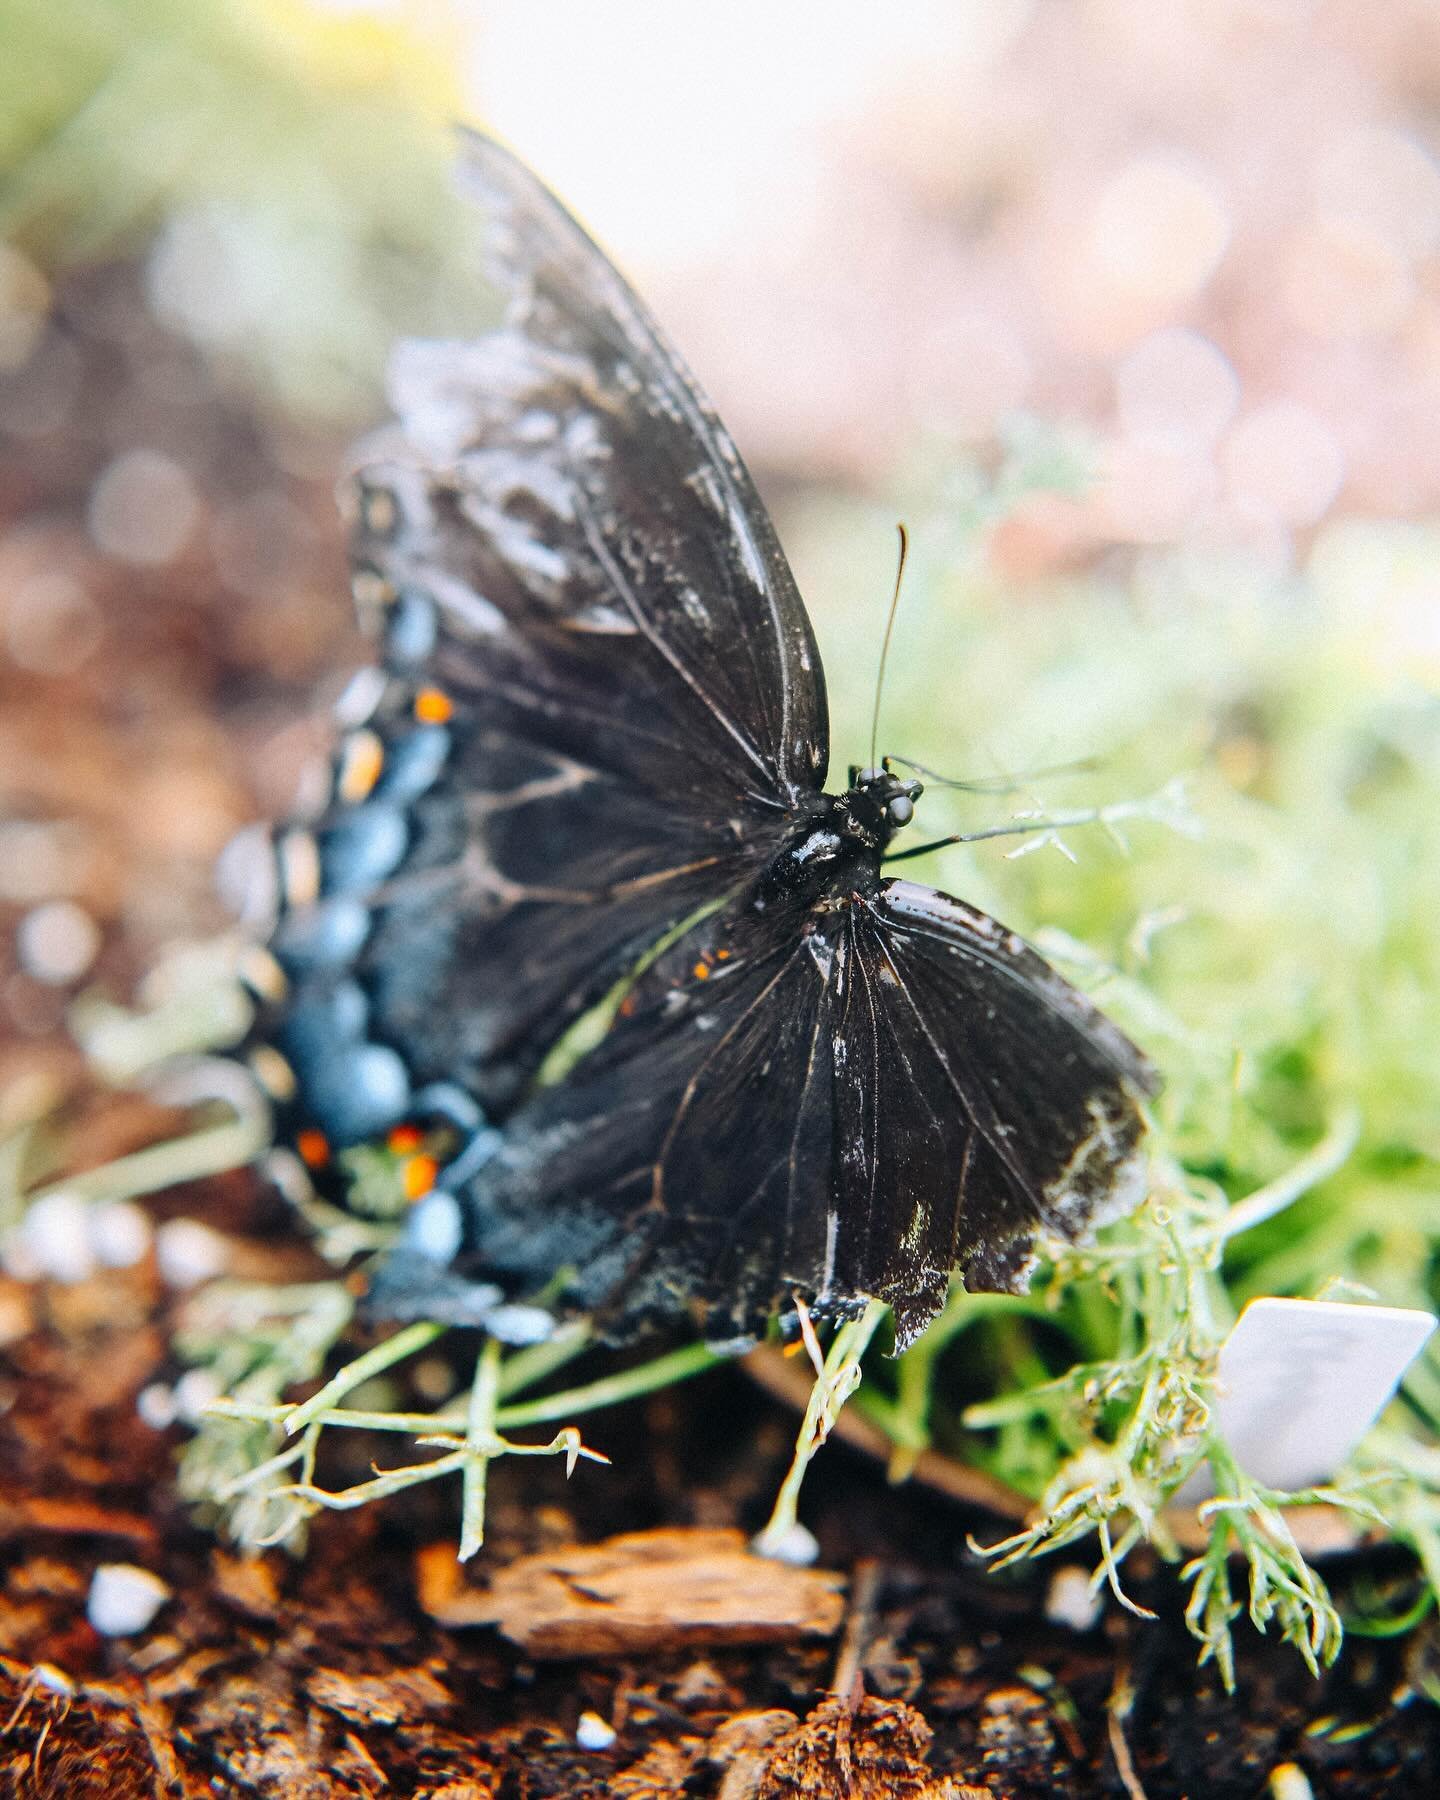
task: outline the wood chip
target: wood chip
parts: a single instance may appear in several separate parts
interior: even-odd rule
[[[1069,1779],[1064,1756],[1059,1752],[1046,1699],[1027,1686],[995,1687],[984,1699],[978,1724],[976,1744],[982,1769],[996,1779],[1019,1786],[1035,1785],[1041,1787]]]
[[[437,1546],[422,1554],[417,1566],[421,1604],[439,1622],[452,1626],[492,1624],[534,1658],[618,1655],[716,1645],[765,1643],[834,1634],[843,1616],[843,1578],[830,1572],[789,1567],[752,1555],[741,1532],[730,1530],[662,1529],[618,1536],[593,1546],[575,1546],[525,1557],[496,1572],[488,1591],[467,1588],[451,1549],[442,1561]]]
[[[724,1770],[716,1800],[755,1800],[770,1760],[770,1746],[797,1728],[799,1721],[792,1712],[780,1709],[736,1713],[717,1728],[707,1746],[707,1762]]]
[[[146,1545],[158,1543],[158,1532],[153,1521],[138,1515],[104,1506],[84,1498],[75,1499],[26,1496],[14,1501],[0,1502],[0,1537],[18,1536],[25,1537],[32,1533],[110,1537]]]
[[[450,1692],[430,1670],[422,1666],[380,1675],[357,1675],[329,1669],[317,1670],[306,1678],[305,1688],[316,1703],[358,1725],[389,1725],[416,1721],[445,1712],[455,1703]]]
[[[272,1620],[279,1616],[281,1599],[279,1575],[275,1558],[260,1556],[236,1556],[217,1549],[211,1554],[212,1580],[215,1591],[234,1607],[252,1618]]]
[[[704,1743],[697,1739],[686,1739],[678,1743],[663,1741],[653,1746],[640,1760],[609,1776],[606,1781],[606,1793],[615,1800],[659,1800],[684,1794],[686,1782],[692,1774]]]

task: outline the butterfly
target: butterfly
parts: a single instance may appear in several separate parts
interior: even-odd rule
[[[445,1116],[466,1141],[374,1280],[377,1310],[524,1331],[560,1312],[588,1312],[614,1342],[689,1317],[711,1341],[746,1340],[797,1299],[834,1318],[886,1301],[902,1348],[941,1307],[957,1270],[971,1289],[1022,1290],[1040,1231],[1071,1238],[1136,1201],[1144,1186],[1142,1103],[1157,1081],[1137,1047],[1017,936],[963,901],[881,872],[894,835],[910,822],[922,786],[883,765],[852,769],[844,790],[829,792],[826,684],[812,627],[768,516],[731,440],[640,300],[554,196],[506,149],[467,133],[458,177],[483,214],[491,273],[510,298],[505,323],[476,341],[402,343],[390,368],[394,423],[363,448],[354,480],[353,588],[381,646],[338,750],[327,811],[275,839],[273,958],[283,990],[268,1035],[301,1116],[333,1146],[353,1145],[407,1118]]]

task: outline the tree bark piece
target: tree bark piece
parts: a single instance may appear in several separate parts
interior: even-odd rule
[[[420,1556],[418,1571],[421,1603],[436,1620],[448,1626],[492,1624],[530,1655],[542,1659],[619,1655],[714,1645],[756,1644],[835,1634],[843,1617],[843,1577],[830,1572],[789,1567],[752,1554],[737,1530],[672,1528],[621,1535],[591,1546],[575,1546],[524,1557],[495,1573],[488,1591],[468,1588],[450,1547],[435,1546]]]

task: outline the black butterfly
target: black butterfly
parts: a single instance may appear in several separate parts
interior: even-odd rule
[[[939,1309],[955,1269],[972,1288],[1020,1289],[1037,1229],[1072,1237],[1139,1195],[1140,1102],[1155,1078],[1136,1048],[1014,934],[955,898],[880,874],[883,857],[921,789],[882,768],[853,769],[846,792],[824,793],[829,736],[824,678],[810,624],[773,529],[734,446],[636,296],[548,190],[493,141],[465,138],[461,179],[486,214],[494,268],[513,296],[506,325],[476,342],[402,345],[391,376],[398,426],[366,449],[356,486],[355,589],[384,643],[369,716],[340,746],[332,806],[316,827],[278,838],[280,918],[270,943],[289,986],[271,1037],[297,1079],[300,1112],[340,1145],[436,1110],[463,1124],[471,1141],[378,1277],[374,1301],[387,1313],[514,1325],[516,1298],[594,1312],[613,1338],[689,1311],[712,1340],[753,1334],[793,1295],[837,1316],[875,1296],[891,1305],[901,1346]]]

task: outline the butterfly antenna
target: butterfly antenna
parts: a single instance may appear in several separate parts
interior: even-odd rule
[[[1193,829],[1177,809],[1172,785],[1147,798],[1115,802],[1105,805],[1046,815],[1037,813],[1016,818],[1009,822],[969,832],[953,834],[886,856],[885,864],[910,859],[953,844],[974,843],[1002,837],[1028,835],[1040,841],[1063,829],[1098,823],[1104,825],[1118,838],[1117,828],[1124,820],[1147,818],[1171,823],[1182,831]]]
[[[929,786],[986,794],[1006,794],[1023,790],[1037,779],[1098,770],[1103,766],[1103,759],[1097,756],[1086,757],[1006,775],[981,778],[960,779],[949,777],[913,759],[891,753],[886,761],[908,768],[925,777]]]
[[[876,684],[872,716],[869,767],[877,768],[878,725],[886,668],[908,554],[909,534],[904,523],[897,523],[899,550],[896,576],[883,639]]]

